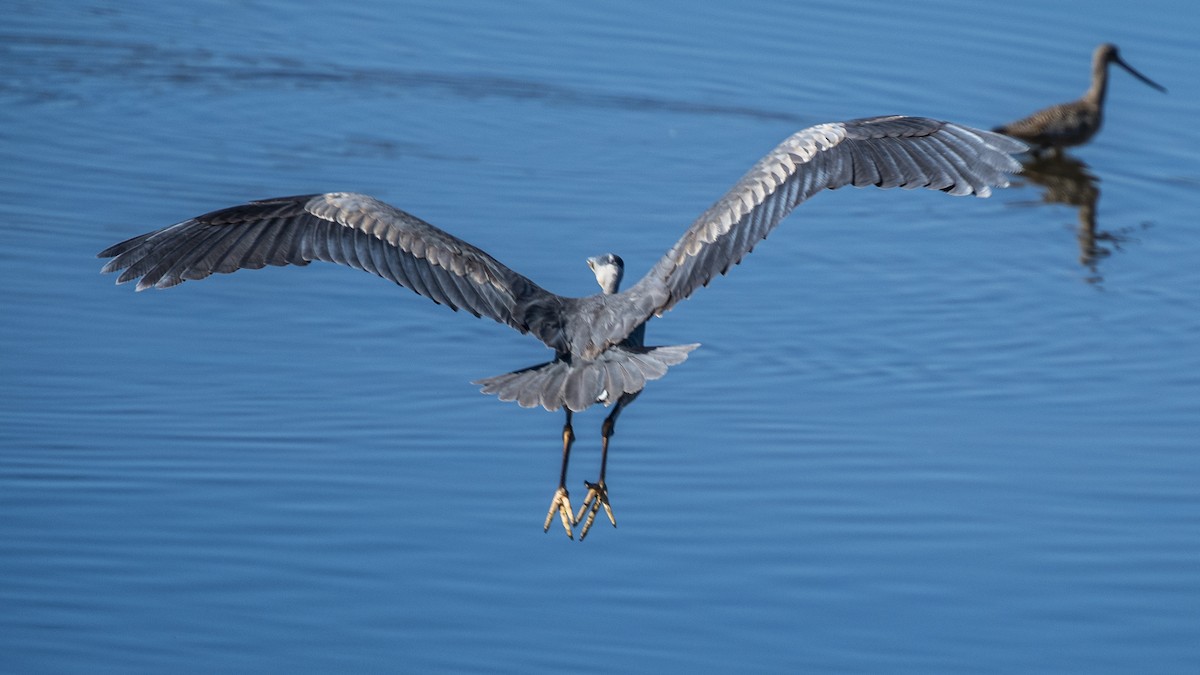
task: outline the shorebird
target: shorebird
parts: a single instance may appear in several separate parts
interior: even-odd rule
[[[1103,120],[1103,108],[1107,90],[1109,63],[1115,63],[1148,85],[1164,93],[1166,89],[1139,72],[1122,59],[1115,45],[1107,43],[1099,45],[1093,55],[1091,85],[1085,94],[1077,100],[1048,107],[1019,120],[994,128],[993,131],[1021,139],[1033,145],[1036,153],[1042,150],[1052,148],[1057,156],[1061,153],[1063,148],[1086,143],[1099,131]]]
[[[582,541],[601,507],[615,527],[605,477],[608,450],[619,413],[652,381],[683,361],[699,345],[644,346],[645,324],[740,262],[794,207],[818,192],[850,185],[934,189],[957,195],[989,196],[992,186],[1007,186],[1007,175],[1020,169],[1012,155],[1027,150],[1024,144],[1002,135],[932,119],[890,116],[817,125],[793,134],[759,161],[729,191],[699,217],[644,277],[626,290],[620,290],[625,265],[619,256],[607,253],[587,259],[602,292],[578,298],[552,294],[478,248],[410,214],[364,194],[340,192],[268,199],[217,210],[119,243],[98,254],[108,260],[102,272],[121,271],[117,284],[138,279],[137,289],[164,288],[211,275],[274,265],[305,265],[314,260],[337,263],[376,274],[446,306],[487,317],[540,339],[555,352],[552,361],[476,382],[487,393],[523,406],[565,411],[560,478],[543,526],[547,532],[557,513],[569,538],[586,513]],[[613,407],[601,426],[602,456],[598,481],[586,483],[587,495],[579,511],[573,513],[566,484],[568,461],[573,440],[572,414],[598,403]]]

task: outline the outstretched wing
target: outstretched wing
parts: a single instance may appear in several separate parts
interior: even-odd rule
[[[102,272],[123,270],[116,283],[138,279],[137,290],[172,287],[184,281],[203,279],[214,273],[229,273],[242,269],[259,269],[267,265],[305,265],[314,260],[337,263],[376,274],[437,302],[503,323],[524,333],[530,331],[550,344],[558,340],[553,320],[563,299],[546,291],[477,248],[405,212],[364,194],[331,193],[262,200],[215,211],[114,245],[98,255],[109,259]]]
[[[1007,174],[1021,170],[1019,164],[1011,155],[1028,149],[1023,143],[1001,135],[941,121],[915,117],[889,116],[818,125],[795,133],[755,164],[728,192],[692,223],[682,237],[636,285],[611,299],[623,320],[612,325],[610,334],[590,336],[593,344],[612,344],[653,315],[660,315],[742,260],[794,207],[823,189],[837,189],[846,185],[936,189],[955,195],[989,196],[991,186],[1007,186]]]

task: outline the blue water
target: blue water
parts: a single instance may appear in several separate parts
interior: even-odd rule
[[[1200,12],[1174,2],[1003,3],[984,13],[967,3],[599,3],[98,2],[11,2],[0,41],[0,672],[481,672],[1198,673],[1200,666],[1200,178],[1196,77]],[[1170,91],[1165,96],[1114,70],[1104,131],[1073,154],[1096,178],[1095,245],[1080,244],[1078,206],[1027,179],[985,201],[925,193],[842,190],[807,202],[741,266],[649,326],[651,343],[704,345],[621,416],[607,476],[619,530],[601,522],[582,544],[540,527],[558,476],[560,416],[484,398],[469,381],[546,360],[544,347],[499,325],[458,315],[368,275],[327,265],[245,272],[140,295],[101,276],[95,253],[118,240],[244,199],[341,189],[372,193],[475,243],[552,291],[579,296],[595,290],[583,259],[611,249],[639,277],[705,207],[780,139],[806,124],[884,113],[922,114],[990,127],[1083,92],[1092,48],[1104,40]],[[578,415],[569,487],[577,501],[598,469],[600,408]]]

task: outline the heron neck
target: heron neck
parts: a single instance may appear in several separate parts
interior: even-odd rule
[[[597,275],[597,281],[601,289],[603,295],[614,295],[618,293],[621,280],[619,275],[612,275],[604,274],[602,275]]]

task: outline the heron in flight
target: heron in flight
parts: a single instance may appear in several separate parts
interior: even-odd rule
[[[1103,119],[1103,107],[1107,90],[1108,64],[1115,63],[1152,88],[1165,93],[1166,89],[1136,70],[1121,58],[1117,46],[1106,43],[1098,46],[1094,53],[1092,63],[1092,79],[1090,87],[1080,99],[1055,105],[1038,111],[1022,119],[994,128],[993,131],[1021,139],[1035,146],[1035,152],[1052,148],[1056,156],[1060,155],[1064,147],[1081,145],[1089,141],[1100,129]]]
[[[1011,155],[1027,150],[1023,143],[994,133],[925,118],[888,116],[817,125],[795,133],[755,164],[743,178],[701,215],[643,278],[621,291],[625,265],[619,256],[609,253],[587,259],[602,292],[585,297],[566,297],[549,292],[480,249],[408,213],[364,194],[340,192],[260,200],[219,210],[123,241],[98,254],[109,259],[102,272],[121,271],[117,284],[138,280],[137,289],[166,288],[214,274],[323,260],[360,269],[392,281],[449,308],[489,318],[539,339],[555,352],[550,362],[477,381],[483,392],[525,406],[565,411],[560,478],[544,523],[547,532],[557,513],[569,538],[586,515],[580,539],[585,537],[601,507],[615,527],[605,477],[609,443],[621,411],[638,396],[648,381],[663,377],[669,368],[684,361],[697,345],[645,346],[645,325],[739,262],[797,205],[820,191],[848,185],[934,189],[957,195],[989,196],[992,186],[1007,186],[1007,175],[1021,168]],[[573,512],[566,484],[568,461],[573,440],[572,414],[598,403],[612,407],[601,427],[602,456],[598,480],[585,483],[588,492],[578,512]]]

